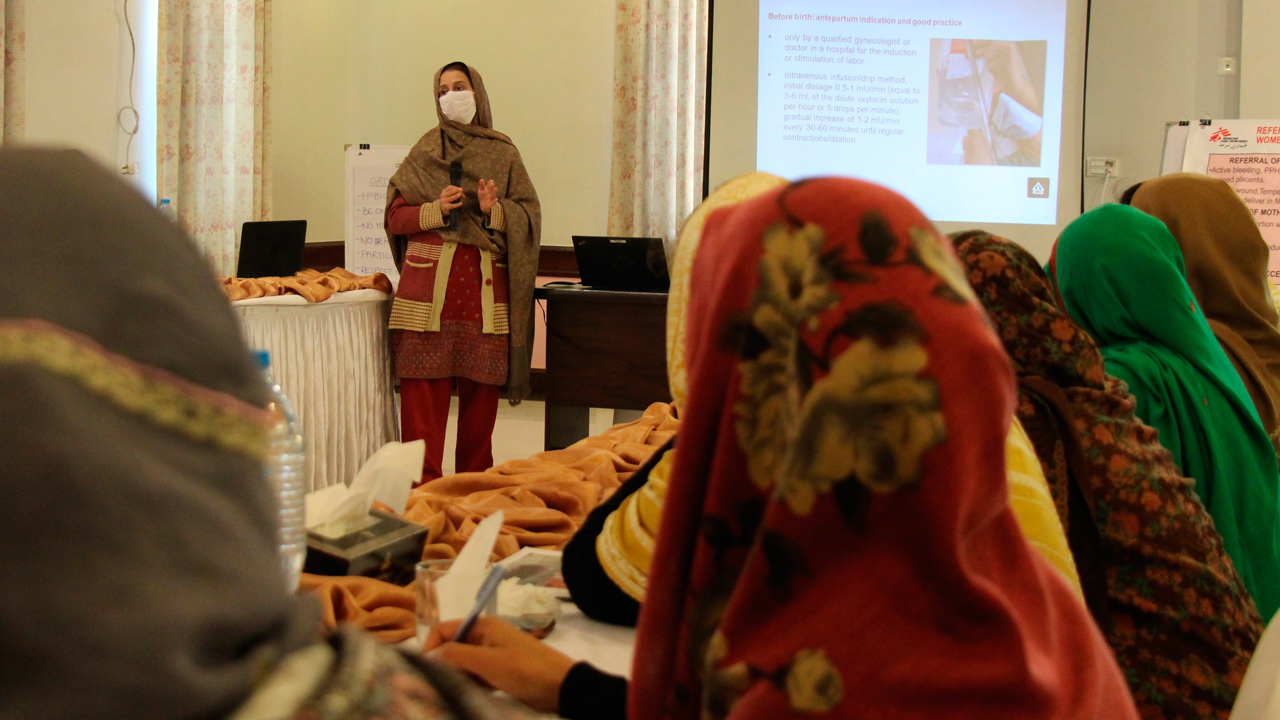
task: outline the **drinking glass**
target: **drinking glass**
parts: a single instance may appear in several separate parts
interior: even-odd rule
[[[440,559],[420,562],[415,566],[415,580],[414,584],[415,596],[416,632],[418,644],[422,646],[431,632],[441,620],[436,584],[451,568],[454,559]],[[497,615],[497,597],[496,592],[484,609],[481,615]],[[486,563],[485,576],[492,568],[492,563]]]
[[[424,644],[431,631],[439,623],[439,606],[435,583],[449,570],[452,560],[431,560],[417,563],[415,567],[415,598],[416,636],[420,647]]]

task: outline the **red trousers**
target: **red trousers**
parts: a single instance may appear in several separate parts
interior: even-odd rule
[[[492,435],[495,424],[500,393],[500,386],[480,383],[460,377],[433,379],[401,379],[401,440],[407,442],[421,439],[426,441],[422,483],[441,477],[447,424],[453,387],[456,379],[459,398],[459,413],[454,472],[481,472],[493,466]]]

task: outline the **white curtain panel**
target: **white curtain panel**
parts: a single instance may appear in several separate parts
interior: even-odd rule
[[[664,237],[670,255],[680,224],[702,200],[704,150],[708,16],[708,0],[618,0],[617,5],[615,51],[615,92],[612,163],[608,226],[610,235]]]
[[[0,0],[0,14],[3,20],[4,73],[0,78],[4,90],[0,94],[0,120],[3,126],[3,144],[10,145],[23,140],[25,132],[25,0]]]
[[[271,78],[271,0],[159,0],[158,135],[157,181],[159,197],[171,200],[183,227],[193,237],[216,274],[226,276],[235,274],[240,229],[242,222],[271,219],[271,124],[268,110]]]

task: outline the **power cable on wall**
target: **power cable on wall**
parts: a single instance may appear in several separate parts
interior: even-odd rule
[[[1107,197],[1106,195],[1108,187],[1113,177],[1113,171],[1109,166],[1106,171],[1106,172],[1095,208],[1101,206],[1107,202]]]
[[[135,105],[134,98],[134,83],[137,61],[137,45],[129,14],[129,0],[123,0],[123,14],[131,45],[131,56],[128,89],[128,104],[120,109],[117,114],[117,122],[120,128],[127,136],[125,162],[122,168],[122,173],[126,175],[133,175],[139,172],[138,164],[132,161],[131,151],[134,139],[140,128],[140,115]],[[132,127],[128,126],[126,122],[131,115]]]

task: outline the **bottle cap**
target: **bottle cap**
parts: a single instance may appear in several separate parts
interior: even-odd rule
[[[269,351],[263,350],[258,350],[253,353],[261,369],[265,370],[270,368],[270,355]]]
[[[171,204],[170,203],[170,199],[166,198],[160,200],[160,205],[162,206]]]

